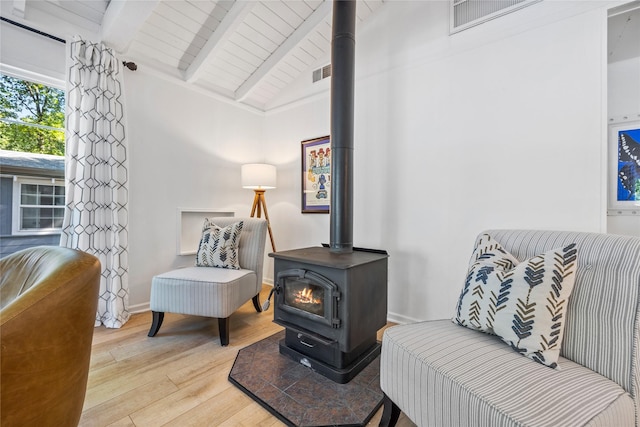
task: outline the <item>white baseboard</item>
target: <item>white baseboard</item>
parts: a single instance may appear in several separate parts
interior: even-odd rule
[[[399,324],[406,324],[415,323],[423,320],[413,318],[395,313],[391,312],[388,312],[387,317],[387,321]],[[150,302],[147,302],[139,304],[129,306],[128,310],[131,314],[135,314],[147,312],[150,310]],[[274,286],[269,279],[263,281],[265,285]]]
[[[416,319],[391,312],[388,312],[387,317],[387,321],[399,324],[407,324],[420,322],[423,320]]]
[[[132,314],[136,314],[146,312],[150,310],[150,303],[148,300],[147,302],[139,304],[129,306],[128,311]]]

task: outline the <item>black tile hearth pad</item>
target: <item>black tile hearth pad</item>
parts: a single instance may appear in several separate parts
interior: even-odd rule
[[[379,356],[374,360],[347,384],[339,384],[323,376],[279,353],[279,341],[284,338],[284,330],[239,351],[229,376],[229,380],[286,424],[290,426],[302,427],[319,426],[365,426],[382,404],[383,394],[379,386]]]

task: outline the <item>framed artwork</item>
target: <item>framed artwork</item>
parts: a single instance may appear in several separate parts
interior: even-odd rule
[[[323,137],[302,141],[301,146],[302,182],[302,213],[329,213],[331,198],[331,155],[330,136]]]
[[[640,204],[640,121],[625,122],[627,123],[609,125],[609,147],[611,178],[611,183],[609,187],[609,203],[611,209],[637,208]]]

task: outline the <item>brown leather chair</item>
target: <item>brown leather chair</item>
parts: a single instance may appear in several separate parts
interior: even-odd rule
[[[1,427],[18,426],[77,426],[81,416],[85,395],[90,361],[92,338],[98,299],[100,272],[100,262],[95,256],[67,248],[41,246],[17,252],[0,260],[0,365],[0,423]]]

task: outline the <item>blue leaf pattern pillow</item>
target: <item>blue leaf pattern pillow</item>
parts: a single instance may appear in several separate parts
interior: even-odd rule
[[[472,255],[468,273],[456,307],[456,313],[452,321],[468,328],[497,335],[516,351],[540,363],[555,368],[560,354],[567,303],[574,285],[577,261],[575,244],[552,250],[520,262],[486,233],[480,237]]]
[[[219,227],[208,219],[205,219],[203,226],[202,235],[197,252],[195,265],[201,267],[214,267],[232,269],[240,269],[238,251],[240,236],[243,226],[242,220],[226,227]]]

